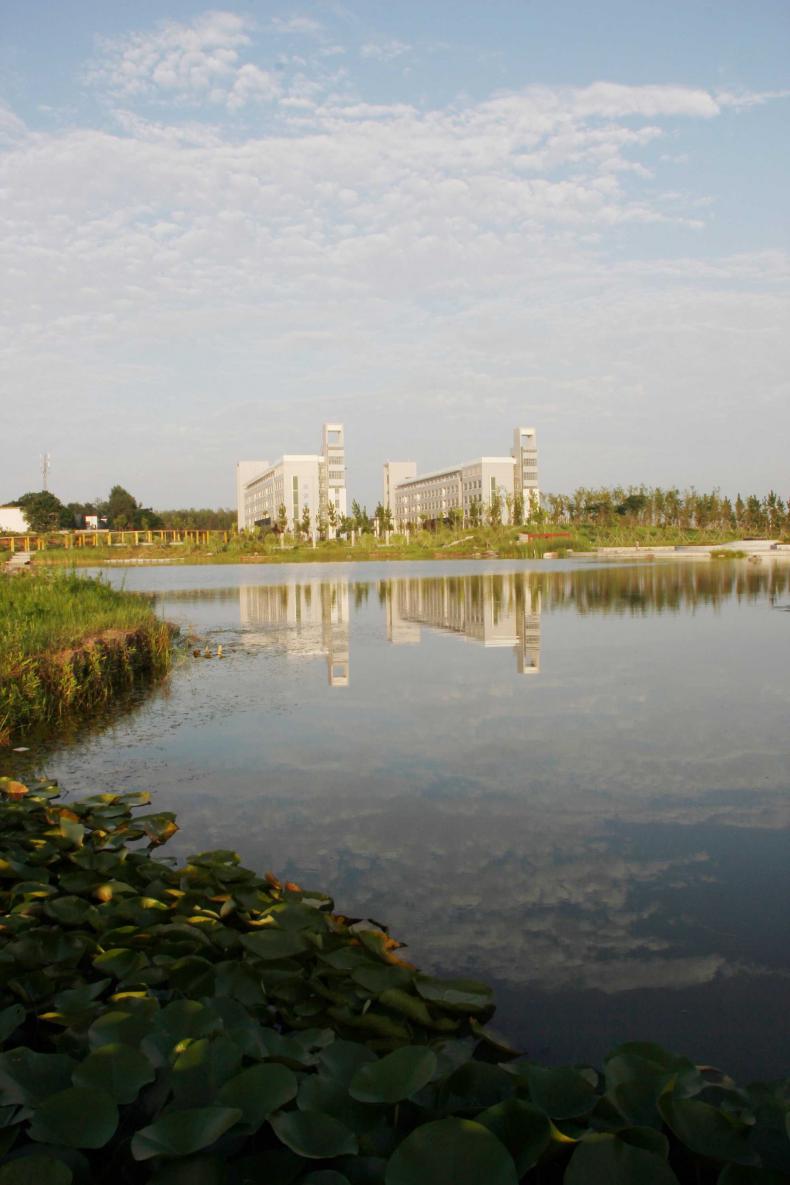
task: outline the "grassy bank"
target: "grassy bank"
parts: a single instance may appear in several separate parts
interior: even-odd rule
[[[462,558],[539,558],[548,551],[560,554],[588,552],[600,547],[629,546],[649,547],[726,543],[736,537],[729,531],[693,529],[582,525],[577,526],[535,524],[521,528],[490,527],[456,530],[445,528],[412,532],[409,537],[394,534],[388,544],[372,535],[361,535],[352,543],[346,540],[318,542],[314,548],[309,542],[271,535],[259,538],[233,535],[227,543],[88,547],[78,551],[52,548],[36,553],[35,564],[96,566],[108,563],[139,560],[189,564],[329,562],[422,560]],[[520,536],[533,535],[531,539],[519,541]]]
[[[39,572],[0,577],[0,743],[7,743],[35,727],[95,708],[120,690],[131,686],[139,676],[163,674],[170,662],[170,629],[157,618],[148,600],[113,588],[105,583],[68,573]]]
[[[510,1049],[485,1026],[494,1011],[491,989],[473,980],[440,980],[415,969],[380,923],[338,914],[329,896],[244,869],[232,851],[203,852],[176,866],[151,854],[179,829],[168,811],[132,815],[148,796],[107,794],[60,805],[56,787],[0,780],[0,927],[4,940],[0,980],[0,1185],[145,1185],[596,1185],[779,1185],[790,1180],[787,1085],[758,1083],[740,1088],[725,1074],[642,1041],[617,1047],[600,1072],[589,1066],[543,1067]]]

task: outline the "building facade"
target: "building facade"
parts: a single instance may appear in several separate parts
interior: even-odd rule
[[[539,487],[536,436],[534,428],[519,427],[514,430],[513,445],[510,457],[484,457],[418,476],[415,462],[386,462],[384,466],[384,506],[390,509],[396,529],[436,522],[455,517],[466,524],[491,518],[492,507],[504,523],[514,521],[519,497],[524,515],[539,507]]]
[[[341,423],[324,423],[321,452],[317,454],[287,454],[273,464],[263,461],[239,461],[236,467],[237,519],[239,531],[278,526],[284,519],[287,530],[302,529],[306,522],[308,533],[314,536],[323,531],[332,538],[340,521],[347,514],[347,501],[344,429]]]

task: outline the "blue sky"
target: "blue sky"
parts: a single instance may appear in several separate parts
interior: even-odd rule
[[[516,423],[537,427],[543,488],[640,483],[790,493],[787,462],[790,421],[789,189],[790,9],[786,2],[578,2],[229,4],[30,1],[0,10],[1,433],[14,442],[4,453],[0,502],[38,485],[40,453],[52,453],[51,487],[65,499],[90,499],[118,481],[153,506],[231,504],[235,459],[316,450],[324,418],[346,422],[351,496],[375,504],[383,459],[416,458],[421,468],[507,450]]]

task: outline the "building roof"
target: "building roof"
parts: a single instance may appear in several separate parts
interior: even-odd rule
[[[476,465],[488,463],[508,463],[515,466],[515,460],[511,457],[491,457],[483,456],[469,461],[405,479],[397,483],[396,489],[410,485],[419,484],[425,481],[433,480],[445,476],[459,474],[462,470]]]

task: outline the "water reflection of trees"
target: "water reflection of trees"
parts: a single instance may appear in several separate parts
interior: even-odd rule
[[[642,563],[629,566],[571,568],[565,571],[530,571],[433,577],[425,576],[379,581],[377,585],[379,604],[386,605],[400,589],[441,588],[447,604],[458,609],[466,602],[482,613],[489,606],[493,622],[499,622],[503,612],[531,607],[532,611],[571,608],[580,613],[609,613],[638,615],[649,613],[676,612],[702,605],[719,605],[731,599],[750,601],[767,600],[772,603],[790,590],[790,568],[771,564],[763,566],[713,561],[703,564],[685,564]]]

